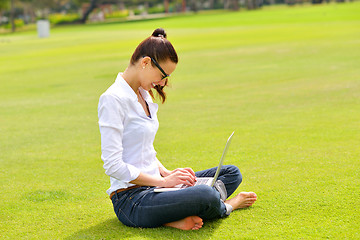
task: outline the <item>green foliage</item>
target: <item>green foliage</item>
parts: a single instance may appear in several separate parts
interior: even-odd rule
[[[10,1],[6,0],[0,0],[0,10],[8,9],[9,5],[10,5]]]
[[[54,14],[49,14],[48,18],[51,24],[56,24],[54,25],[60,24],[71,23],[76,21],[80,19],[80,16],[78,14],[72,13],[65,14],[57,13],[52,13]]]
[[[118,11],[114,11],[110,13],[106,13],[105,16],[106,19],[115,18],[125,18],[129,16],[129,11],[127,10],[120,10]]]
[[[150,14],[163,13],[165,12],[165,10],[164,6],[157,6],[149,8],[148,8],[147,12]]]
[[[21,19],[16,19],[14,20],[15,26],[16,28],[20,28],[24,26],[24,21]],[[7,23],[9,24],[5,24],[4,27],[6,29],[11,29],[12,25],[11,27],[11,23]]]
[[[360,31],[360,2],[338,4],[264,7],[261,11],[216,12],[118,24],[98,24],[52,28],[50,38],[38,39],[35,31],[0,36],[0,203],[0,239],[258,239],[359,239],[360,171],[360,114]],[[99,97],[115,80],[117,73],[125,69],[136,46],[157,27],[165,28],[180,57],[176,71],[171,76],[167,103],[159,105],[160,127],[154,144],[159,158],[168,169],[188,166],[198,170],[214,166],[218,162],[227,137],[235,129],[235,133],[225,164],[235,164],[241,169],[244,180],[237,191],[256,191],[259,200],[249,209],[233,212],[230,217],[214,221],[207,221],[199,231],[185,232],[169,228],[143,229],[126,227],[117,220],[105,191],[109,186],[109,178],[105,175],[100,157],[100,136],[97,121],[97,106]]]
[[[144,9],[140,9],[137,8],[133,9],[134,16],[135,15],[139,15],[143,13],[144,13],[145,10]]]

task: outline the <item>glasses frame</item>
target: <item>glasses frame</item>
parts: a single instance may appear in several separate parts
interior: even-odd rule
[[[160,70],[163,75],[161,80],[163,80],[171,76],[165,72],[157,62],[154,58],[150,57],[152,61],[159,70]]]

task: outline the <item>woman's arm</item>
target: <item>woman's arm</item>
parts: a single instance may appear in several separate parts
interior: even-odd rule
[[[126,103],[122,103],[119,99],[110,94],[103,94],[100,98],[98,107],[99,127],[101,135],[101,150],[102,152],[101,157],[104,162],[103,166],[107,175],[124,182],[128,182],[137,178],[140,173],[140,170],[134,166],[126,163],[122,160],[123,154],[123,147],[122,143],[124,127],[123,123],[126,115]]]
[[[165,179],[162,177],[155,177],[148,174],[144,173],[141,172],[137,178],[131,181],[130,182],[130,183],[142,186],[161,186],[165,185]]]
[[[189,170],[185,169],[175,169],[175,170],[171,172],[168,176],[164,177],[155,177],[141,172],[137,178],[131,181],[130,182],[130,183],[142,186],[148,186],[169,187],[173,187],[179,184],[185,184],[190,186],[194,185],[196,181],[196,177]]]
[[[158,163],[160,174],[163,177],[156,178],[143,173],[140,173],[139,177],[130,182],[131,183],[143,186],[169,187],[172,187],[179,184],[184,184],[192,186],[194,185],[196,181],[195,172],[190,168],[178,168],[172,171],[168,170],[156,157],[156,159]]]

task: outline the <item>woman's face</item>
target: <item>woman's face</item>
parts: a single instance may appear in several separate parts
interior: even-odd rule
[[[165,72],[163,73],[155,64],[152,64],[152,61],[150,57],[146,57],[141,61],[142,71],[142,76],[140,81],[140,85],[144,90],[148,91],[152,88],[153,88],[157,85],[164,86],[166,81],[167,76],[163,74],[171,75],[172,73],[175,69],[177,65],[173,62],[170,60],[166,60],[168,61],[158,63],[159,67]]]

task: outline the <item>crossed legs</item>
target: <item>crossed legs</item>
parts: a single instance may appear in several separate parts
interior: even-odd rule
[[[231,195],[236,189],[242,181],[242,177],[240,172],[238,168],[234,166],[224,166],[224,169],[222,169],[220,174],[219,179],[223,181],[227,189],[228,195]],[[252,206],[257,199],[257,195],[253,192],[241,192],[234,197],[224,202],[232,206],[233,210],[244,208]],[[200,229],[203,225],[203,219],[198,216],[190,216],[183,219],[176,221],[164,224],[166,226],[176,228],[183,230],[196,230]],[[216,168],[210,169],[195,173],[197,177],[203,177],[212,176],[215,174]]]
[[[195,230],[200,229],[203,225],[203,221],[224,217],[229,214],[227,204],[231,205],[233,210],[249,207],[255,202],[257,198],[255,193],[251,192],[241,192],[234,197],[225,201],[225,205],[220,199],[220,195],[214,188],[204,185],[201,185],[177,191],[160,193],[153,192],[153,188],[145,187],[137,188],[115,194],[112,199],[116,215],[123,224],[134,227],[153,227],[166,226],[186,230]],[[223,166],[219,178],[224,183],[229,196],[234,192],[241,182],[242,178],[240,172],[236,166]],[[196,177],[214,176],[214,168],[196,173]]]
[[[224,202],[230,204],[233,208],[233,210],[250,207],[257,199],[257,195],[253,192],[242,192],[238,194],[234,197]],[[183,230],[196,230],[200,229],[203,225],[203,221],[200,217],[196,216],[192,216],[184,218],[178,221],[173,222],[164,224],[164,226],[166,226],[176,228]]]

